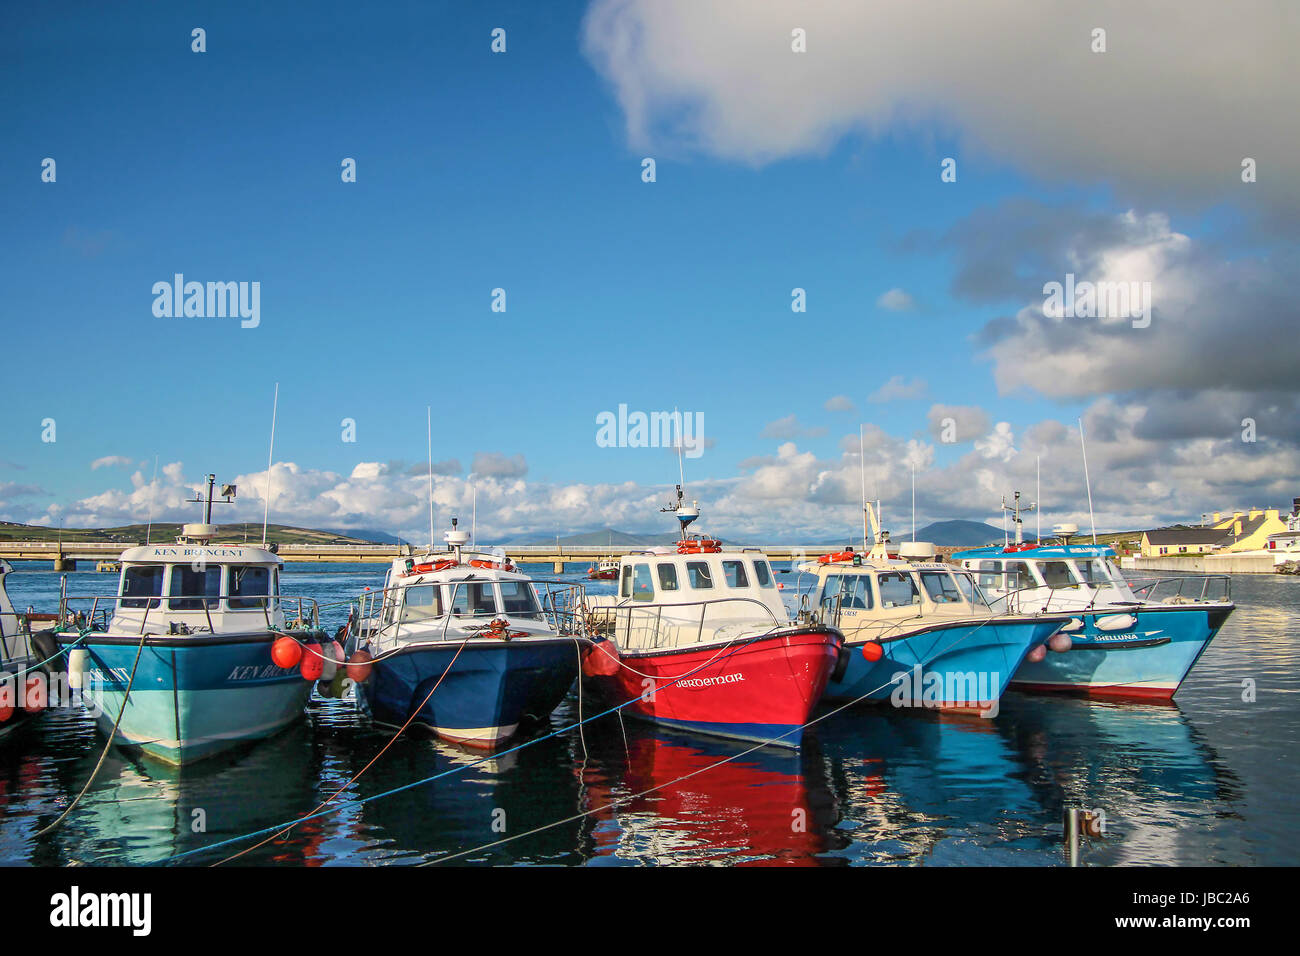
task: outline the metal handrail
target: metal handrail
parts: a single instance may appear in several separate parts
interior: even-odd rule
[[[236,594],[198,595],[70,595],[62,594],[59,601],[58,622],[60,626],[75,620],[83,620],[92,628],[98,630],[106,629],[111,619],[123,611],[142,610],[139,633],[143,633],[151,610],[165,608],[166,613],[193,613],[202,610],[208,623],[208,631],[216,633],[211,613],[213,603],[226,602],[225,612],[261,611],[268,630],[274,626],[271,617],[272,607],[286,619],[286,626],[304,626],[319,627],[319,606],[313,598],[295,595],[258,595]],[[185,608],[172,608],[171,600],[201,602],[201,607]],[[91,602],[89,614],[73,609],[73,602]],[[229,603],[232,599],[244,602],[256,602],[254,607],[232,607]],[[140,601],[142,607],[122,607],[122,601]],[[112,603],[113,607],[100,607],[100,601]]]
[[[390,621],[383,619],[385,614],[397,607],[397,602],[389,599],[398,592],[417,586],[451,587],[452,591],[447,611],[438,618],[443,624],[438,640],[449,640],[448,634],[453,618],[484,618],[489,620],[512,613],[494,610],[489,614],[456,615],[451,612],[461,587],[472,584],[499,583],[499,578],[484,577],[454,581],[434,581],[414,582],[370,590],[349,601],[333,603],[354,605],[356,609],[355,621],[358,630],[364,621],[378,618],[375,635],[394,624],[390,638],[397,640],[404,622],[399,616]],[[539,605],[536,611],[525,612],[530,620],[540,618],[556,634],[587,634],[586,617],[582,610],[585,606],[585,585],[574,582],[530,579],[524,582],[532,586]]]
[[[789,621],[776,615],[768,605],[754,598],[744,597],[728,597],[681,603],[659,602],[634,602],[629,599],[622,599],[625,603],[610,605],[597,605],[590,608],[593,631],[604,634],[622,635],[632,648],[633,612],[654,613],[654,626],[648,642],[637,641],[635,649],[641,649],[643,644],[649,649],[676,647],[689,643],[702,643],[706,616],[710,607],[731,603],[754,604],[765,612],[772,625],[779,627],[789,625]],[[700,607],[700,618],[693,641],[683,641],[680,632],[689,623],[684,620],[668,620],[668,628],[664,627],[663,613],[665,609],[673,610]],[[626,626],[619,618],[626,613]],[[605,620],[597,620],[603,616]]]

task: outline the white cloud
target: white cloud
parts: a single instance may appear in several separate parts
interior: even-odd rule
[[[931,405],[927,417],[930,434],[938,440],[944,441],[946,423],[952,421],[952,442],[958,444],[972,441],[987,432],[991,424],[988,414],[981,407],[940,404]]]
[[[837,412],[856,412],[856,406],[848,396],[842,395],[837,395],[827,400],[824,405],[825,410]]]
[[[868,401],[874,403],[881,403],[898,400],[916,399],[925,396],[927,389],[927,383],[922,379],[915,379],[909,383],[900,375],[895,375],[869,396]]]
[[[1015,447],[1014,436],[1010,422],[998,422],[993,431],[983,438],[976,440],[974,444],[975,451],[984,458],[1008,462],[1019,453]]]
[[[102,468],[117,467],[129,467],[134,463],[134,459],[124,456],[106,456],[94,460],[91,464],[91,470],[98,470]]]
[[[791,414],[766,424],[760,433],[760,437],[766,439],[786,440],[791,439],[820,437],[826,434],[827,428],[819,426],[805,427],[798,420],[796,414]]]
[[[1241,202],[1283,202],[1296,209],[1300,161],[1291,124],[1259,119],[1300,115],[1293,69],[1294,16],[1285,2],[1136,4],[1121,0],[1096,0],[1088,4],[1027,4],[1014,0],[955,5],[947,0],[833,0],[792,6],[787,0],[595,0],[583,24],[583,52],[613,88],[632,149],[659,156],[695,151],[754,165],[826,151],[848,133],[879,137],[942,133],[959,140],[958,162],[980,153],[1049,181],[1109,181],[1173,196],[1192,194],[1218,201],[1234,187]],[[1243,187],[1238,174],[1245,155],[1259,160],[1259,182]],[[1108,52],[1091,51],[1093,27],[1106,27]],[[807,53],[791,52],[791,29],[806,30]]]
[[[893,311],[914,311],[916,304],[912,296],[900,288],[893,288],[882,294],[876,301],[876,306]]]

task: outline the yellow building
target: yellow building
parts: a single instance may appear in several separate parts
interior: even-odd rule
[[[1277,508],[1265,509],[1252,508],[1248,511],[1235,511],[1230,514],[1218,512],[1213,514],[1210,526],[1223,533],[1224,539],[1216,550],[1224,552],[1235,552],[1261,550],[1267,548],[1268,535],[1287,530],[1287,525]]]
[[[1213,513],[1211,520],[1200,526],[1176,526],[1143,532],[1141,543],[1141,554],[1148,557],[1187,554],[1231,553],[1266,549],[1268,536],[1287,529],[1286,521],[1277,508]]]

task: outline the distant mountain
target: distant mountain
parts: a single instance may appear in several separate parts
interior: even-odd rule
[[[988,523],[957,519],[935,522],[916,531],[916,540],[929,542],[941,547],[976,547],[994,543],[1000,543],[1003,539],[1003,530]],[[894,533],[895,543],[911,540],[910,532],[906,534]],[[1023,534],[1025,540],[1035,540],[1034,533],[1026,530]]]
[[[359,528],[349,529],[341,529],[321,528],[320,533],[363,540],[375,543],[396,543],[403,539],[392,533],[374,529]]]

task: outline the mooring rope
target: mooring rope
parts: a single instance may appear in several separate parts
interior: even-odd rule
[[[460,764],[434,775],[405,784],[377,794],[344,803],[338,803],[329,808],[302,817],[179,853],[155,862],[150,865],[160,865],[177,861],[281,830],[285,827],[321,817],[340,809],[356,807],[418,787],[504,757],[556,737],[575,728],[576,722],[523,742],[511,748],[493,753],[465,764]],[[580,722],[586,724],[629,707],[642,698],[637,696],[586,718]],[[732,654],[753,642],[768,635],[762,634],[737,643],[731,649]],[[691,671],[660,687],[656,691],[672,686],[698,672]]]
[[[125,691],[124,690],[122,704],[115,722],[97,762],[90,776],[80,792],[58,818],[49,825],[37,832],[35,836],[40,837],[56,828],[72,811],[78,804],[92,784],[113,744],[118,729],[125,712],[143,648],[149,635],[142,634],[140,640]]]
[[[403,724],[385,745],[372,757],[368,763],[337,790],[318,805],[313,811],[301,819],[307,819],[324,809],[328,804],[354,784],[385,753],[407,728],[431,698],[453,666],[470,639],[466,638],[457,649],[453,657],[419,706],[414,709]],[[218,866],[238,858],[290,832],[301,820],[286,827],[279,832],[265,838],[259,842],[210,865]]]

